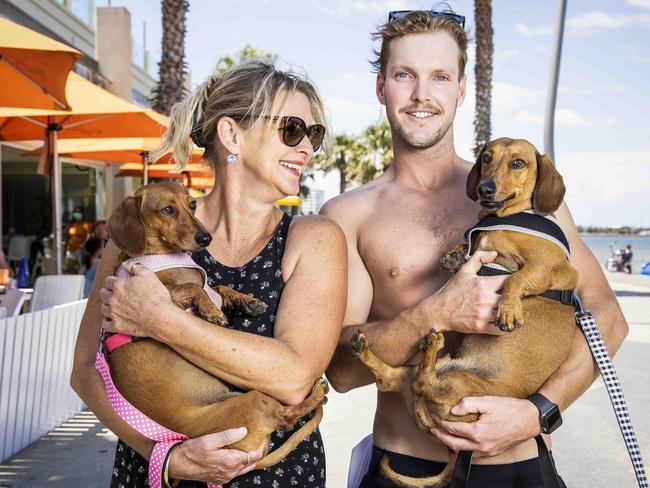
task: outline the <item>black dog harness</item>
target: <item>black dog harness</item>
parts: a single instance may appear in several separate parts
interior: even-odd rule
[[[560,224],[555,218],[536,214],[531,211],[524,211],[510,216],[500,217],[489,215],[481,219],[476,225],[465,232],[465,236],[468,246],[466,257],[468,260],[472,253],[473,239],[473,233],[499,230],[517,232],[541,238],[550,241],[561,248],[568,260],[570,256],[570,249],[568,240]],[[538,295],[543,297],[553,299],[565,305],[570,305],[577,309],[577,303],[574,290],[548,290]],[[509,270],[497,263],[485,263],[477,274],[484,276],[489,276],[511,274]]]

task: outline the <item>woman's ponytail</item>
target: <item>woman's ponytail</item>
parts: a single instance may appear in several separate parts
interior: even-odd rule
[[[152,151],[150,160],[155,161],[165,154],[172,152],[174,160],[181,169],[185,167],[191,159],[195,145],[205,149],[212,141],[207,140],[203,130],[204,126],[203,122],[208,99],[210,94],[218,80],[219,75],[215,74],[211,76],[188,97],[182,101],[175,104],[171,110],[168,129],[163,136],[161,146]]]

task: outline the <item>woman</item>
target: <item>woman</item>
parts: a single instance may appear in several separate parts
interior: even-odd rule
[[[137,266],[132,278],[119,281],[111,276],[118,252],[112,241],[106,246],[78,337],[72,383],[75,390],[105,424],[119,436],[112,486],[144,486],[147,475],[147,461],[154,447],[153,442],[136,433],[114,414],[107,401],[103,383],[93,366],[101,326],[110,331],[154,338],[166,343],[196,365],[244,390],[256,389],[288,405],[301,402],[324,371],[334,351],[344,315],[347,282],[345,238],[337,225],[322,217],[299,217],[292,219],[274,206],[274,201],[286,195],[298,193],[300,173],[322,142],[325,124],[321,100],[311,83],[258,61],[250,61],[208,79],[190,98],[174,107],[161,151],[173,150],[176,161],[187,162],[191,153],[190,138],[205,149],[205,155],[216,171],[215,186],[209,194],[198,202],[196,215],[213,235],[211,246],[192,257],[207,271],[211,284],[223,283],[265,301],[269,308],[259,317],[229,316],[229,328],[215,327],[173,306],[167,291],[148,268]],[[266,470],[254,470],[254,463],[262,457],[262,447],[249,453],[221,448],[245,436],[245,432],[232,430],[185,441],[169,453],[169,474],[172,479],[224,482],[226,487],[325,487],[325,462],[321,437],[318,430],[302,442],[284,461]],[[290,435],[281,432],[272,434],[270,446],[275,449]],[[181,486],[195,486],[190,482],[181,482]]]

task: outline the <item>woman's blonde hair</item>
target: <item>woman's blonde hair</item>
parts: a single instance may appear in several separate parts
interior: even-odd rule
[[[322,99],[313,85],[304,77],[278,70],[274,65],[258,60],[248,60],[221,73],[214,73],[187,98],[173,106],[170,116],[169,128],[163,136],[162,145],[152,153],[153,161],[171,151],[175,160],[180,167],[184,167],[190,160],[193,148],[192,142],[205,150],[203,158],[211,163],[214,169],[217,162],[217,141],[216,130],[218,121],[225,116],[233,117],[238,124],[246,129],[252,128],[264,123],[274,123],[270,117],[276,116],[286,98],[297,91],[307,96],[316,123],[327,126]],[[325,150],[328,146],[327,139],[323,143]]]

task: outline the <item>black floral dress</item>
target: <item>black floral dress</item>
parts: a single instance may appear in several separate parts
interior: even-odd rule
[[[253,296],[267,303],[268,307],[265,313],[255,317],[227,314],[230,328],[273,338],[276,313],[284,285],[281,275],[281,264],[291,219],[288,215],[284,214],[276,232],[262,251],[248,263],[238,268],[232,268],[222,265],[206,250],[194,254],[193,259],[207,271],[209,285],[225,284],[236,290]],[[246,488],[251,487],[274,488],[325,488],[325,455],[320,431],[316,430],[302,442],[281,462],[269,468],[253,471],[224,484],[224,488]],[[111,488],[136,488],[149,486],[147,461],[119,439],[117,446]],[[277,431],[272,434],[269,445],[271,451],[277,449],[294,431],[288,432]],[[202,483],[191,481],[182,481],[178,488],[197,488],[207,486]],[[298,421],[296,430],[311,418],[311,414]]]

